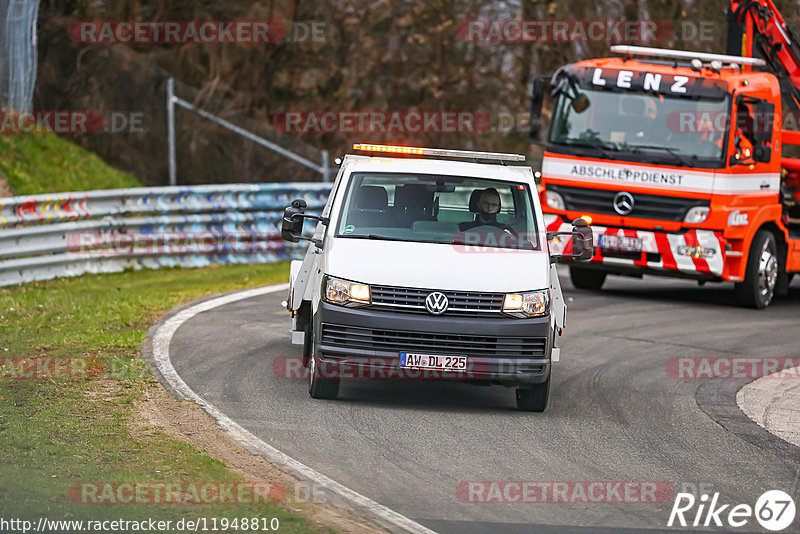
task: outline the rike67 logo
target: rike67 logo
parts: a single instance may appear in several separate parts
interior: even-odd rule
[[[709,496],[703,493],[698,500],[692,493],[677,493],[667,526],[698,527],[728,527],[739,528],[748,524],[753,517],[765,529],[775,532],[786,529],[794,521],[796,513],[796,507],[792,498],[786,493],[780,490],[771,490],[762,494],[757,500],[754,507],[747,504],[732,505],[719,503],[719,493],[714,493],[709,502]]]

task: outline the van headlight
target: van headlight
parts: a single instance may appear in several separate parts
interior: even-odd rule
[[[505,294],[503,308],[503,312],[516,317],[533,317],[546,315],[549,311],[550,299],[549,289],[529,292]]]
[[[370,304],[370,290],[369,285],[342,279],[327,275],[323,277],[322,298],[325,302],[352,307],[359,306],[364,306]]]

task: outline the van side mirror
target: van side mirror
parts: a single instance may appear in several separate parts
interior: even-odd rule
[[[302,234],[304,219],[304,213],[303,209],[307,207],[307,203],[301,199],[295,199],[289,207],[285,208],[283,216],[281,231],[282,238],[287,241],[295,243],[300,241]]]
[[[582,218],[578,218],[573,221],[573,253],[577,255],[574,261],[588,261],[594,256],[593,237],[593,233],[587,221]]]
[[[572,254],[555,254],[550,257],[552,263],[565,263],[577,261],[588,261],[594,256],[593,237],[592,231],[586,220],[582,218],[577,218],[572,223],[573,227],[572,232],[548,232],[547,237],[548,241],[559,235],[570,236],[572,240]]]
[[[310,241],[321,248],[323,243],[320,240],[306,237],[302,235],[304,219],[308,218],[317,220],[326,225],[329,224],[329,218],[304,213],[304,209],[308,206],[304,199],[295,199],[289,207],[285,208],[282,221],[281,230],[281,235],[283,239],[289,242],[297,243],[301,240],[306,240]]]

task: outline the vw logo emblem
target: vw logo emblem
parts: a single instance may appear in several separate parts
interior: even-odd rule
[[[630,193],[626,192],[620,192],[615,195],[613,201],[613,205],[614,209],[617,213],[621,215],[625,215],[629,214],[633,211],[634,205],[634,198]]]
[[[434,315],[441,315],[447,310],[448,304],[448,300],[445,294],[437,291],[429,294],[425,301],[425,306],[428,312]]]

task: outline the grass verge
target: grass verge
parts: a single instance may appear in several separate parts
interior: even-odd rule
[[[146,504],[84,504],[74,502],[76,484],[120,482],[235,482],[241,479],[222,464],[189,445],[161,433],[133,437],[126,426],[134,403],[154,380],[138,354],[148,327],[168,309],[205,295],[288,280],[288,263],[268,265],[238,265],[188,269],[147,270],[61,279],[0,289],[0,484],[0,517],[98,520],[155,518],[176,521],[185,517],[229,518],[246,517],[278,518],[281,532],[313,532],[306,520],[272,503],[247,505],[239,504]],[[88,358],[90,371],[98,364],[104,372],[96,376],[80,380],[16,378],[25,372],[21,358],[49,359]]]
[[[5,176],[14,194],[18,196],[59,192],[119,188],[138,187],[143,184],[133,175],[111,167],[96,155],[69,141],[48,133],[0,135],[0,170]]]

